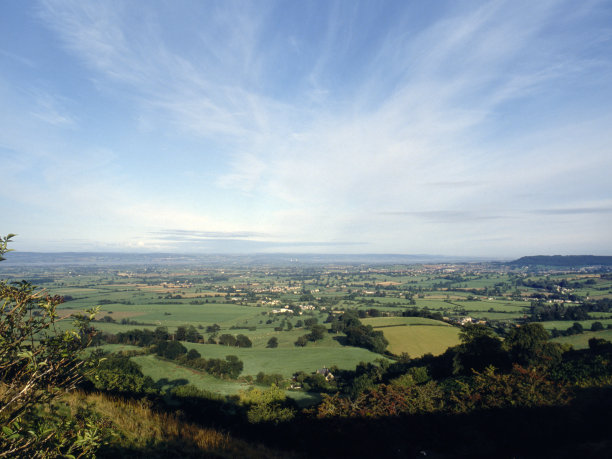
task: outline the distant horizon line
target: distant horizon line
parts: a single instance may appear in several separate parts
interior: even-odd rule
[[[266,256],[276,257],[281,256],[302,257],[409,257],[440,258],[502,260],[519,259],[525,257],[582,257],[586,256],[593,257],[611,257],[612,255],[598,255],[583,253],[561,254],[557,253],[553,254],[545,254],[541,253],[535,254],[516,256],[466,255],[458,255],[418,253],[376,252],[345,253],[339,252],[330,253],[316,252],[181,252],[149,251],[77,251],[73,250],[53,251],[30,251],[14,250],[5,255],[9,257],[16,255],[59,255],[63,254],[68,255],[109,255],[170,256]]]
[[[284,258],[297,261],[304,260],[323,259],[327,262],[338,260],[370,259],[374,261],[378,259],[396,260],[410,260],[416,262],[434,262],[438,261],[447,263],[454,262],[504,262],[516,259],[512,257],[457,255],[451,255],[416,253],[311,253],[289,252],[148,252],[126,251],[15,251],[4,255],[7,261],[14,257],[15,261],[38,256],[46,258],[55,256],[62,257],[103,257],[107,258],[118,257],[134,258],[139,257],[148,258],[163,257],[176,259],[181,258],[209,258],[213,257],[232,258],[246,258],[251,257],[277,259]]]

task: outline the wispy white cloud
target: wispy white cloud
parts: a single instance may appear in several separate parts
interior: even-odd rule
[[[177,158],[187,158],[209,174],[190,195],[181,195],[177,171],[168,170],[169,181],[177,183],[163,194],[153,186],[143,188],[134,167],[145,155],[96,145],[79,154],[80,146],[69,145],[70,154],[57,154],[64,145],[57,140],[48,147],[5,144],[12,151],[35,151],[57,166],[44,169],[47,184],[67,174],[72,180],[54,188],[70,205],[122,219],[136,236],[138,226],[152,232],[160,230],[208,231],[212,234],[267,234],[268,242],[367,241],[393,251],[392,241],[403,241],[395,250],[408,251],[424,246],[451,250],[484,237],[482,224],[500,235],[486,239],[523,243],[524,227],[534,228],[534,240],[547,230],[528,223],[542,215],[561,216],[553,211],[534,213],[534,209],[606,208],[593,200],[611,192],[602,174],[610,164],[610,136],[602,134],[610,113],[600,107],[572,114],[572,102],[561,97],[583,79],[602,78],[611,64],[608,56],[585,53],[606,35],[582,28],[575,34],[574,27],[602,6],[597,2],[577,8],[566,2],[491,2],[479,5],[443,4],[431,20],[420,22],[407,5],[377,24],[355,4],[334,1],[302,21],[316,25],[316,34],[299,23],[279,25],[274,4],[224,2],[184,17],[176,5],[180,31],[161,3],[136,11],[131,3],[44,0],[40,5],[39,18],[59,37],[66,50],[88,69],[87,75],[102,96],[123,103],[132,116],[135,131],[150,138],[161,134],[196,146],[189,155],[175,147]],[[81,118],[67,109],[69,99],[40,97],[28,114],[55,128],[80,128]],[[594,174],[589,184],[572,180],[577,172]],[[462,225],[462,235],[457,235],[452,225]],[[142,175],[151,170],[148,164],[141,165]]]
[[[76,122],[66,109],[61,106],[64,105],[60,98],[52,96],[48,93],[39,92],[34,95],[35,103],[32,113],[32,115],[47,123],[58,126],[64,126],[69,127],[74,126]]]
[[[16,54],[7,51],[3,49],[0,49],[0,55],[1,55],[14,61],[31,68],[35,68],[36,67],[36,63],[32,60]]]
[[[608,214],[612,213],[612,207],[582,207],[580,208],[561,208],[539,209],[533,211],[533,213],[543,215],[570,215],[597,214]]]
[[[174,129],[202,135],[223,135],[236,138],[257,135],[265,126],[266,113],[262,106],[278,104],[250,91],[244,80],[244,76],[257,70],[255,48],[257,28],[256,16],[249,7],[246,11],[237,7],[213,11],[217,27],[222,29],[224,42],[222,46],[218,39],[211,41],[211,35],[200,35],[200,45],[204,47],[201,53],[203,60],[186,58],[180,51],[171,49],[162,39],[155,15],[146,13],[139,24],[127,23],[124,5],[111,2],[93,5],[77,1],[45,1],[39,15],[62,37],[66,46],[80,57],[103,78],[109,79],[124,88],[143,109],[158,111],[166,126],[169,117]]]
[[[175,229],[170,229],[166,230],[162,230],[153,232],[151,234],[163,239],[178,240],[189,240],[212,239],[217,239],[221,238],[228,239],[241,239],[257,237],[262,237],[269,236],[264,233],[260,233],[249,231],[199,231]]]

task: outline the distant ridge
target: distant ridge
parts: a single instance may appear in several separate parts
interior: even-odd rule
[[[598,266],[612,266],[612,256],[575,255],[570,255],[564,256],[560,255],[548,256],[525,256],[508,263],[509,265],[518,266],[541,266],[564,267]]]
[[[53,253],[19,252],[15,251],[6,255],[6,260],[0,266],[0,271],[3,267],[16,266],[88,266],[169,265],[204,265],[213,266],[266,265],[289,266],[304,265],[345,264],[413,264],[446,263],[477,262],[486,260],[473,257],[457,257],[438,255],[416,254],[412,255],[384,254],[308,254],[282,253],[266,254],[262,253],[246,254],[191,254],[169,253],[123,253],[101,252],[61,252]]]

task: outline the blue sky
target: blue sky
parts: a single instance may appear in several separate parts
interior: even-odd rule
[[[530,254],[612,254],[612,4],[608,1],[435,1],[278,1],[95,1],[0,2],[0,231],[19,233],[12,248],[23,251],[309,252],[332,253],[420,253],[510,258]]]

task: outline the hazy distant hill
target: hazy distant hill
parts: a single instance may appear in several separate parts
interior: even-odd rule
[[[481,258],[459,257],[420,254],[412,255],[380,254],[231,254],[191,254],[163,253],[136,253],[72,252],[44,253],[14,251],[7,254],[2,266],[28,266],[45,265],[66,266],[153,265],[179,265],[242,266],[269,265],[274,266],[348,264],[415,264],[448,263],[487,261]]]
[[[552,256],[528,256],[522,257],[507,264],[517,266],[541,266],[564,267],[598,266],[612,266],[612,256],[575,255],[561,256],[563,255],[556,255]]]

